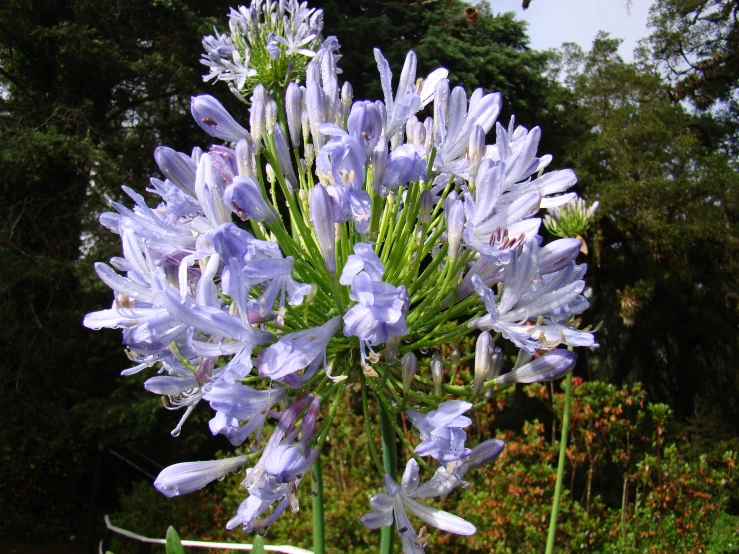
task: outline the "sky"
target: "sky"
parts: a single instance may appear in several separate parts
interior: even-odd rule
[[[648,35],[648,30],[646,24],[652,0],[632,0],[631,6],[627,8],[627,0],[531,0],[529,8],[524,11],[521,7],[521,0],[488,0],[495,13],[511,11],[516,13],[517,18],[525,20],[529,23],[528,32],[533,49],[541,50],[560,46],[564,42],[575,42],[588,51],[598,30],[610,31],[612,37],[624,39],[619,51],[624,60],[631,61],[638,40]]]

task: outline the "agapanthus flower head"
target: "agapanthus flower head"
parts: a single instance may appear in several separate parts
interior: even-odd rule
[[[154,485],[166,495],[185,494],[246,465],[245,499],[226,527],[263,531],[285,512],[299,510],[297,488],[318,457],[335,415],[350,417],[358,410],[339,410],[350,389],[365,415],[376,401],[385,444],[393,443],[404,411],[420,435],[399,483],[371,449],[386,491],[371,498],[372,511],[360,520],[372,530],[396,522],[405,553],[422,553],[428,537],[424,527],[416,534],[407,511],[433,527],[465,536],[476,532],[468,521],[418,502],[466,486],[465,473],[500,456],[504,443],[495,439],[467,445],[468,411],[508,385],[555,379],[571,371],[577,355],[556,346],[596,346],[593,334],[579,319],[589,304],[583,293],[586,267],[576,263],[581,241],[569,237],[544,244],[539,209],[555,209],[573,200],[574,173],[568,169],[546,172],[552,156],[538,154],[541,129],[495,124],[503,102],[499,93],[451,88],[444,67],[417,81],[417,55],[409,52],[395,88],[388,60],[374,50],[384,99],[353,101],[353,87],[341,81],[336,37],[322,38],[322,12],[296,0],[256,0],[229,13],[229,33],[205,37],[203,62],[210,70],[205,80],[222,81],[248,106],[231,114],[211,95],[192,97],[191,112],[197,124],[217,143],[185,154],[162,145],[153,154],[162,175],[151,179],[148,191],[157,196],[154,208],[140,194],[124,186],[133,208],[115,200],[99,221],[121,238],[123,255],[95,265],[96,273],[114,294],[111,307],[87,315],[83,323],[91,329],[120,328],[132,366],[123,375],[152,371],[143,386],[181,414],[172,435],[178,435],[196,406],[213,409],[208,431],[252,453],[225,460],[179,464],[163,471]],[[520,351],[512,370],[506,368],[504,354],[512,346]],[[475,366],[470,379],[470,345],[475,336]],[[372,418],[364,419],[369,435],[376,432]],[[495,144],[484,144],[495,125]],[[430,103],[428,117],[417,114]],[[421,465],[430,477],[421,482]]]
[[[226,81],[235,94],[246,97],[257,84],[263,84],[271,92],[279,90],[289,66],[292,79],[300,79],[303,75],[308,62],[323,50],[334,51],[334,41],[324,42],[322,35],[323,22],[322,11],[311,8],[297,0],[264,3],[258,0],[253,0],[249,7],[241,6],[236,10],[232,8],[229,17],[230,34],[221,34],[215,31],[215,35],[203,37],[204,52],[201,62],[209,68],[209,73],[203,77],[204,81]]]

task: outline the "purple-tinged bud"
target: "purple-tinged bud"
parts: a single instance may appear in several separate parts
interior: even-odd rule
[[[312,190],[310,194],[310,205],[311,221],[314,226],[317,240],[324,259],[327,271],[330,275],[334,275],[336,271],[335,234],[335,225],[331,198],[325,188],[321,184],[317,184]]]
[[[353,89],[350,83],[348,81],[343,84],[341,91],[341,98],[342,110],[343,118],[347,118],[350,112],[353,99]]]
[[[290,61],[287,66],[286,70],[285,71],[285,80],[288,81],[292,81],[292,74],[294,70],[294,65],[295,67],[294,61]]]
[[[452,190],[446,197],[444,200],[443,208],[446,214],[451,210],[451,206],[458,200],[459,196],[456,190]]]
[[[433,209],[433,195],[432,190],[428,189],[421,192],[420,200],[419,219],[421,223],[426,224],[430,222],[431,216]]]
[[[440,396],[442,393],[443,376],[444,372],[443,362],[441,356],[438,351],[434,351],[430,364],[430,370],[434,387],[435,395]]]
[[[292,161],[287,140],[281,127],[278,125],[274,127],[274,143],[276,152],[280,167],[287,182],[289,190],[293,190],[299,183],[292,166]]]
[[[279,44],[276,40],[274,33],[269,33],[267,40],[266,48],[268,55],[271,60],[276,60],[280,57],[281,51]]]
[[[374,148],[371,155],[371,159],[373,182],[373,189],[376,194],[381,194],[382,184],[387,166],[388,158],[388,146],[385,140],[381,139]]]
[[[230,210],[243,220],[249,218],[269,224],[277,220],[278,216],[277,212],[263,198],[258,186],[251,178],[238,176],[234,178],[233,183],[226,188],[223,198],[224,202]]]
[[[286,92],[286,111],[288,127],[293,147],[297,148],[300,144],[301,120],[302,111],[301,107],[302,99],[302,93],[299,86],[292,81],[288,86]]]
[[[471,453],[466,458],[464,462],[458,466],[455,475],[461,479],[470,470],[490,463],[497,459],[504,449],[504,441],[497,439],[490,439],[479,444],[475,447],[471,449]]]
[[[266,129],[268,134],[273,134],[277,119],[277,103],[273,100],[269,100],[265,106],[265,115]]]
[[[230,211],[223,201],[222,196],[225,189],[225,183],[223,179],[213,166],[210,154],[202,154],[196,175],[195,188],[196,196],[200,204],[207,219],[215,226],[232,221]]]
[[[241,139],[237,144],[235,149],[238,174],[241,176],[246,177],[253,178],[254,174],[253,170],[254,166],[254,155],[251,140],[245,139]]]
[[[313,143],[317,151],[322,150],[324,143],[324,138],[320,131],[320,126],[326,122],[325,96],[323,90],[317,82],[309,82],[306,94],[306,108],[308,115]]]
[[[220,145],[213,145],[209,152],[214,169],[216,170],[226,183],[232,182],[233,178],[237,173],[235,153],[233,149]]]
[[[237,457],[219,460],[179,463],[168,467],[161,471],[154,483],[154,487],[165,496],[172,497],[189,493],[202,488],[211,482],[220,478],[244,465],[247,460],[247,456],[243,455]]]
[[[512,371],[496,378],[496,385],[507,385],[515,383],[530,383],[554,380],[564,375],[574,367],[577,357],[576,353],[568,350],[560,349],[551,351]]]
[[[403,396],[407,395],[410,390],[414,377],[417,371],[417,358],[412,352],[408,352],[403,357],[401,362],[402,366],[402,376]]]
[[[155,160],[165,177],[183,191],[191,196],[195,196],[194,186],[195,182],[195,174],[197,170],[197,166],[190,157],[171,148],[164,146],[160,146],[155,149],[154,155]]]
[[[249,134],[242,126],[237,123],[220,102],[210,95],[199,95],[191,98],[191,112],[197,124],[210,135],[225,140],[235,142],[243,138],[247,138]]]
[[[447,229],[448,255],[452,261],[456,260],[464,225],[464,205],[461,200],[457,200],[452,205],[447,215]]]
[[[260,99],[256,99],[253,103],[250,112],[250,125],[253,143],[256,152],[262,149],[262,139],[264,135],[266,119],[265,118],[265,103]]]
[[[477,393],[481,391],[491,366],[491,353],[494,343],[489,332],[486,331],[480,334],[476,342],[475,361],[474,371],[473,392]]]

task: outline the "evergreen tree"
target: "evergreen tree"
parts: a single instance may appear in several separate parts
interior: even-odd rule
[[[739,381],[734,370],[736,365],[739,286],[736,282],[737,239],[736,226],[739,179],[726,154],[703,141],[698,114],[671,100],[669,84],[647,69],[649,60],[628,64],[617,56],[618,41],[602,34],[597,37],[591,51],[586,53],[571,45],[563,52],[560,67],[592,129],[570,149],[569,161],[577,173],[586,198],[601,200],[601,216],[594,257],[596,310],[606,323],[598,338],[602,348],[591,355],[591,370],[619,381],[629,378],[644,380],[654,397],[669,399],[682,417],[704,412],[737,422]]]

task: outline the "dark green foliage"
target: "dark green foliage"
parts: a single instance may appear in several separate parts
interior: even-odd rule
[[[585,198],[601,201],[599,228],[592,234],[595,250],[587,283],[594,287],[594,320],[603,319],[606,324],[598,336],[602,348],[589,356],[589,369],[595,374],[621,382],[628,378],[640,378],[655,397],[669,401],[683,418],[707,410],[731,423],[739,420],[736,333],[738,292],[736,280],[738,245],[736,230],[739,179],[729,157],[702,139],[701,117],[672,101],[666,83],[640,65],[624,63],[616,54],[618,41],[601,34],[588,54],[571,45],[562,54],[560,67],[566,69],[566,78],[590,130],[572,142],[565,162],[576,170]]]
[[[529,50],[524,21],[516,20],[512,13],[495,15],[486,3],[476,6],[456,0],[442,0],[431,2],[410,2],[406,1],[372,2],[354,0],[346,2],[319,1],[325,12],[326,34],[335,34],[342,45],[342,58],[339,63],[345,73],[341,77],[352,83],[356,99],[383,98],[372,48],[379,47],[390,63],[397,81],[407,50],[413,49],[418,57],[418,76],[424,76],[440,65],[449,69],[451,84],[464,86],[469,93],[481,86],[486,92],[500,91],[504,99],[504,110],[501,119],[506,122],[512,113],[523,124],[532,126],[540,122],[547,96],[556,85],[548,81],[543,75],[548,57],[545,53]]]
[[[9,510],[0,527],[3,538],[22,537],[39,541],[49,537],[79,534],[91,479],[91,455],[98,440],[119,441],[131,433],[125,423],[102,419],[90,409],[90,399],[104,399],[118,388],[115,375],[127,365],[117,333],[92,333],[80,326],[84,314],[110,303],[110,294],[92,273],[91,259],[106,259],[114,252],[109,232],[102,233],[96,219],[107,195],[120,196],[119,184],[126,183],[142,191],[154,169],[152,150],[160,141],[184,149],[202,138],[188,113],[188,98],[200,85],[200,37],[209,27],[208,17],[227,13],[227,2],[106,2],[50,0],[43,1],[9,0],[0,6],[0,143],[0,255],[5,263],[0,283],[0,317],[5,324],[0,349],[0,388],[5,406],[2,430],[2,463],[3,503]],[[120,419],[130,422],[131,397],[120,404]],[[60,504],[39,501],[40,496],[64,499]],[[141,434],[152,427],[139,420]]]
[[[738,520],[728,507],[736,497],[736,454],[739,442],[707,421],[677,425],[671,420],[667,406],[646,404],[644,391],[639,385],[620,387],[596,381],[584,383],[575,378],[571,414],[572,440],[568,446],[565,485],[557,532],[556,552],[642,553],[647,551],[663,554],[704,551],[714,554],[735,551]],[[527,421],[521,431],[501,430],[499,422],[511,413],[520,418],[522,405],[512,389],[497,395],[494,402],[471,414],[486,439],[497,429],[498,437],[507,440],[503,455],[494,465],[475,470],[464,477],[471,485],[434,502],[437,506],[466,518],[478,528],[472,537],[458,537],[430,528],[429,550],[465,554],[543,552],[556,472],[558,442],[563,393],[540,383],[523,387],[527,395],[553,408],[553,422]],[[369,495],[380,491],[379,478],[366,454],[366,443],[361,418],[340,417],[340,423],[332,429],[323,458],[327,548],[329,552],[376,553],[380,533],[366,530],[356,520],[369,510]],[[186,538],[251,543],[253,535],[222,528],[244,497],[243,475],[234,475],[183,498],[164,499],[148,485],[138,486],[124,498],[122,509],[114,518],[116,525],[156,537],[165,522],[173,522]],[[300,512],[283,514],[266,534],[266,543],[311,547],[311,483],[307,476],[299,486]],[[116,554],[135,552],[136,544],[122,539],[116,545]],[[407,434],[413,445],[418,441],[409,428]],[[421,522],[411,516],[412,522],[420,528]],[[343,399],[351,405],[350,393]]]

